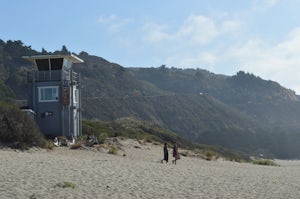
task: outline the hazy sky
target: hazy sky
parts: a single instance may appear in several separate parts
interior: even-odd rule
[[[2,0],[0,16],[0,40],[21,40],[24,44],[40,51],[43,47],[48,51],[60,50],[62,45],[66,45],[69,50],[76,53],[83,51],[93,55],[99,56],[126,67],[157,67],[164,64],[168,67],[189,68],[202,68],[218,74],[232,75],[241,70],[252,73],[265,79],[277,81],[283,86],[294,90],[300,95],[300,0],[181,0],[60,0]]]

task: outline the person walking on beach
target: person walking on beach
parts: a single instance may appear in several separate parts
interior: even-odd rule
[[[164,160],[163,158],[162,162],[165,161],[166,161],[167,164],[168,162],[168,147],[167,143],[165,143],[163,148],[164,154]]]
[[[176,165],[176,160],[180,159],[180,156],[179,156],[177,143],[175,141],[173,148],[173,154],[174,160],[172,160],[172,163]]]

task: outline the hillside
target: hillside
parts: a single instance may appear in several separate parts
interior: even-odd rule
[[[200,93],[212,96],[229,106],[238,110],[244,113],[263,125],[267,125],[267,127],[272,129],[277,128],[284,128],[289,130],[295,132],[300,128],[300,124],[299,120],[300,116],[300,103],[298,97],[294,91],[282,87],[276,82],[264,80],[251,74],[240,71],[236,75],[232,76],[217,75],[204,70],[198,69],[193,70],[189,69],[184,70],[173,68],[170,69],[162,67],[158,68],[136,68],[130,69],[138,79],[150,82],[165,91],[183,94],[198,94]]]
[[[142,120],[153,122],[163,127],[175,132],[183,138],[195,141],[200,143],[217,144],[234,149],[250,152],[259,151],[260,147],[258,137],[263,128],[246,115],[233,109],[216,99],[208,95],[177,93],[161,89],[147,81],[141,81],[134,77],[131,71],[122,67],[95,56],[91,56],[86,53],[80,53],[79,55],[86,63],[75,66],[76,70],[82,72],[84,88],[82,96],[85,117],[91,119],[95,118],[107,121],[129,116],[138,118]],[[246,137],[245,141],[239,138]],[[248,137],[253,137],[250,142]]]
[[[82,97],[84,110],[83,114],[86,119],[99,119],[105,121],[113,121],[119,118],[132,117],[157,124],[174,132],[186,139],[199,143],[210,144],[215,144],[253,154],[263,153],[267,155],[273,155],[280,158],[295,158],[300,157],[300,136],[298,132],[300,128],[300,109],[298,108],[299,100],[293,91],[282,87],[276,82],[264,80],[251,74],[240,72],[233,76],[217,75],[205,70],[197,69],[187,69],[167,68],[163,66],[156,68],[126,68],[99,57],[90,55],[86,52],[82,52],[77,55],[84,60],[83,64],[74,65],[76,71],[81,72],[83,84]],[[32,69],[31,63],[24,61],[20,56],[42,53],[51,53],[44,50],[40,52],[33,50],[19,41],[10,41],[6,42],[0,41],[0,76],[4,86],[0,88],[2,92],[9,92],[19,100],[26,99],[26,72]],[[68,53],[65,46],[61,50],[53,53]]]

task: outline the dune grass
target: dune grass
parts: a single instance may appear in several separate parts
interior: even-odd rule
[[[255,164],[259,165],[272,166],[280,166],[273,161],[268,159],[256,159],[255,161],[254,159],[252,163]]]

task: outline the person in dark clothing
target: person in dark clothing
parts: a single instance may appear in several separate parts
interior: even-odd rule
[[[163,152],[164,150],[164,158],[162,162],[165,161],[166,161],[167,164],[168,162],[168,146],[166,142],[164,145]]]

